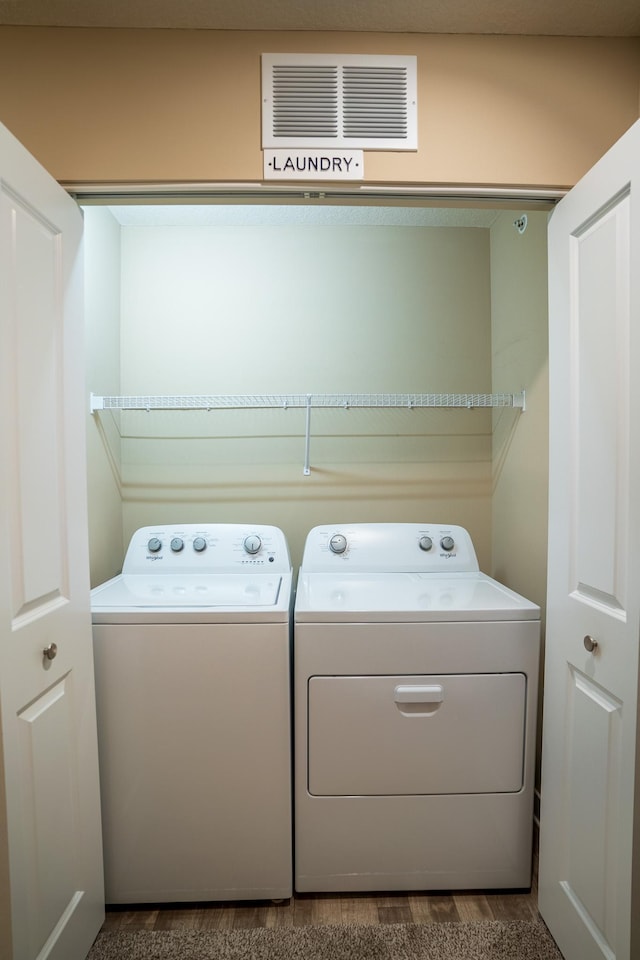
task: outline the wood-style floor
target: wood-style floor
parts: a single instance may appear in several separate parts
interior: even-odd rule
[[[457,892],[449,894],[407,893],[371,894],[298,894],[283,903],[261,902],[190,904],[131,909],[118,907],[108,908],[103,930],[126,929],[132,930],[221,929],[355,923],[364,924],[398,923],[465,922],[476,920],[533,920],[538,919],[536,875],[530,891]]]

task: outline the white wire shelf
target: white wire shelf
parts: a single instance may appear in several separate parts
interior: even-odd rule
[[[518,393],[481,394],[477,393],[391,394],[263,394],[251,395],[99,396],[92,393],[90,399],[90,410],[93,415],[103,410],[150,411],[163,410],[167,411],[190,410],[209,411],[227,409],[275,409],[304,408],[306,412],[304,475],[310,475],[311,409],[316,408],[396,408],[413,409],[436,408],[462,409],[510,407],[524,411],[526,407],[525,390]]]
[[[201,410],[259,408],[373,408],[463,408],[512,407],[525,410],[525,391],[518,393],[482,394],[478,393],[390,394],[296,394],[251,395],[101,396],[91,394],[90,409],[92,414],[97,411],[111,409],[148,411],[157,410]]]

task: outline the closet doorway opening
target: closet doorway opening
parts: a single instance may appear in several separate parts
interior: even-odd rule
[[[546,567],[547,271],[546,229],[552,196],[427,198],[389,193],[358,202],[343,196],[258,197],[111,196],[78,194],[85,220],[87,390],[95,398],[149,398],[148,407],[96,409],[88,417],[89,520],[92,585],[119,573],[124,548],[136,528],[152,523],[250,520],[273,523],[287,532],[295,568],[308,530],[322,522],[446,520],[469,528],[483,568],[539,602],[544,600]],[[412,401],[424,397],[454,397],[461,405],[418,406]],[[314,400],[309,432],[309,410],[291,399]],[[527,542],[527,557],[512,547]],[[187,409],[171,406],[177,397]],[[190,398],[205,399],[194,409]],[[480,406],[465,400],[482,397]]]

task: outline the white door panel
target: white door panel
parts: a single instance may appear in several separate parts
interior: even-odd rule
[[[570,479],[575,507],[570,535],[573,586],[578,600],[603,606],[607,614],[623,615],[626,606],[629,494],[628,460],[629,450],[629,254],[629,196],[627,192],[572,238],[570,252],[576,288],[573,297],[571,379],[573,390],[569,401],[573,420],[573,441],[577,446]]]
[[[631,265],[640,245],[640,126],[638,122],[554,210],[549,227],[550,365],[550,474],[548,592],[541,808],[539,902],[541,912],[567,960],[631,960],[640,948],[632,932],[640,901],[639,891],[632,887],[634,829],[638,820],[635,803],[640,607],[640,549],[637,535],[640,525],[640,393],[631,372],[640,369],[640,271]]]
[[[16,629],[25,620],[48,614],[52,600],[63,601],[68,594],[68,578],[64,569],[64,550],[61,542],[65,521],[65,504],[60,485],[62,470],[61,419],[63,415],[61,384],[63,307],[57,274],[59,265],[58,239],[54,227],[38,221],[36,211],[27,208],[13,196],[4,193],[0,198],[6,245],[15,261],[16,275],[10,291],[9,320],[13,337],[11,383],[8,391],[13,415],[7,425],[8,440],[13,454],[7,461],[10,500],[16,506],[10,517],[10,551],[12,559],[13,624]],[[46,481],[41,473],[46,464]]]
[[[3,454],[0,463],[0,712],[2,772],[0,778],[0,886],[10,890],[10,898],[0,898],[0,956],[16,960],[83,960],[103,920],[102,862],[89,590],[85,480],[83,348],[80,253],[82,220],[77,206],[4,128],[0,127],[0,442]]]
[[[69,688],[72,682],[67,675],[19,714],[21,794],[24,800],[23,818],[34,827],[24,833],[22,853],[38,876],[54,879],[50,893],[32,918],[32,950],[45,941],[64,913],[73,903],[76,893],[73,865],[78,858],[77,835],[74,825],[78,818],[78,802],[71,745],[73,741],[73,705]]]

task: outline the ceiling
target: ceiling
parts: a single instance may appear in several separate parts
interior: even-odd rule
[[[640,37],[640,0],[475,0],[267,0],[150,0],[0,0],[0,24],[7,25],[244,30],[298,30],[424,33],[626,37]]]
[[[486,208],[473,208],[469,209],[437,207],[432,208],[360,206],[356,207],[340,206],[288,205],[244,205],[222,204],[182,205],[164,204],[159,206],[137,205],[118,205],[108,208],[121,226],[213,226],[218,227],[235,226],[290,226],[294,225],[331,226],[411,226],[416,227],[433,226],[489,228],[497,218],[498,211]]]

